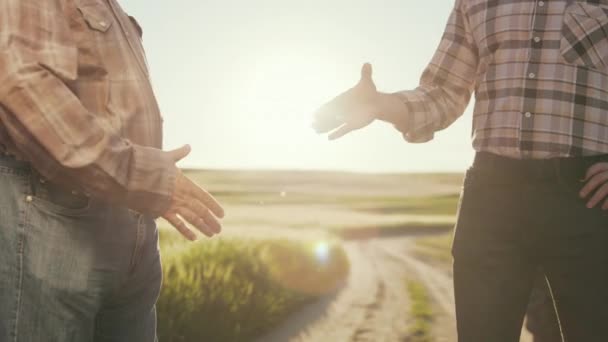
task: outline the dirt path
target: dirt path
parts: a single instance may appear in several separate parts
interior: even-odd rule
[[[351,260],[351,273],[348,280],[343,289],[329,299],[324,300],[307,308],[302,312],[289,318],[282,327],[273,333],[258,340],[260,342],[311,341],[367,341],[371,342],[382,341],[402,341],[408,308],[408,297],[404,296],[405,290],[404,280],[405,271],[398,268],[396,264],[389,261],[371,242],[351,242],[346,244],[346,249]]]
[[[409,300],[405,286],[405,279],[417,279],[425,285],[432,297],[437,315],[434,334],[437,342],[456,342],[456,335],[452,279],[447,273],[415,258],[413,251],[414,242],[412,237],[402,237],[362,241],[346,242],[345,247],[351,261],[351,273],[345,286],[337,293],[322,299],[290,317],[274,332],[257,340],[256,342],[323,342],[327,341],[344,342],[397,342],[406,340],[409,310]],[[530,335],[523,334],[521,342],[531,342]]]

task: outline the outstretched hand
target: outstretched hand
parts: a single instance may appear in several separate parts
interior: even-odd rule
[[[600,204],[601,204],[603,210],[608,210],[608,163],[604,162],[602,163],[598,163],[592,166],[588,171],[586,177],[586,184],[583,188],[580,193],[581,198],[587,198],[592,195],[587,203],[587,208],[594,208]]]
[[[372,66],[369,64],[364,64],[361,71],[361,78],[357,85],[336,97],[324,105],[316,112],[313,127],[318,133],[322,134],[330,132],[329,137],[333,141],[355,130],[360,129],[369,125],[378,117],[379,107],[379,94],[372,78]]]
[[[221,232],[221,225],[218,218],[224,218],[224,210],[215,198],[188,178],[180,171],[178,171],[171,207],[162,217],[178,230],[183,236],[192,241],[197,239],[196,234],[187,226],[186,221],[196,228],[209,238]],[[176,163],[187,156],[191,150],[189,146],[184,146],[182,148],[169,152]]]

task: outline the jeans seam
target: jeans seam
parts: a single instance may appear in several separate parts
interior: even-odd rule
[[[18,342],[19,332],[20,314],[22,294],[24,268],[23,263],[26,239],[25,228],[27,225],[27,204],[24,208],[23,204],[19,203],[18,205],[19,217],[17,237],[18,237],[17,244],[17,268],[18,278],[16,291],[15,306],[16,304],[13,331],[14,337],[13,341]],[[30,191],[30,180],[28,176],[22,179],[24,189],[26,189],[24,195],[29,195]],[[18,202],[23,199],[17,198]]]
[[[18,242],[18,252],[17,256],[18,262],[17,260],[18,270],[18,278],[16,296],[16,308],[14,322],[13,330],[14,336],[14,342],[17,342],[19,334],[18,335],[19,325],[19,321],[21,300],[23,277],[23,255],[24,237],[20,234]]]
[[[144,243],[145,239],[145,220],[143,215],[139,214],[139,215],[136,227],[136,235],[135,246],[133,252],[130,268],[130,273],[134,272],[139,262],[139,260]]]

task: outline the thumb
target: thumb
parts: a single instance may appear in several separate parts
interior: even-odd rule
[[[176,163],[183,159],[190,154],[191,150],[191,149],[190,145],[185,145],[177,149],[173,150],[167,152]]]
[[[373,71],[372,65],[370,63],[366,63],[362,66],[361,73],[361,82],[371,82],[373,83],[372,77]]]

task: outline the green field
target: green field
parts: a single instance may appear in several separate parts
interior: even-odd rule
[[[433,310],[430,297],[426,289],[423,284],[417,281],[411,280],[406,282],[406,288],[412,304],[410,308],[412,322],[409,325],[408,335],[405,340],[405,342],[433,342],[432,327],[434,316]]]
[[[342,238],[364,238],[394,234],[447,231],[452,227],[462,176],[457,174],[402,174],[370,175],[366,174],[270,171],[190,171],[186,173],[219,199],[227,211],[221,238],[192,243],[187,242],[163,221],[159,221],[164,278],[163,289],[158,304],[160,341],[196,342],[201,341],[248,341],[268,331],[279,324],[290,314],[308,303],[339,289],[349,273],[349,262],[341,243]]]
[[[453,237],[454,236],[450,233],[437,236],[422,238],[416,241],[416,254],[422,259],[430,263],[434,263],[447,269],[451,267],[452,261],[451,248]]]
[[[216,240],[193,244],[184,242],[178,234],[166,229],[161,229],[161,246],[164,274],[164,286],[158,303],[159,337],[161,341],[246,341],[267,331],[278,324],[287,315],[311,300],[334,291],[339,288],[348,273],[349,264],[342,248],[335,244],[321,245],[285,240],[248,240],[244,239]]]

